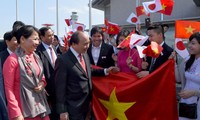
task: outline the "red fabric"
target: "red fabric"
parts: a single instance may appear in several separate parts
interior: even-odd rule
[[[120,30],[120,28],[118,24],[112,23],[106,20],[105,19],[105,24],[107,27],[107,33],[110,34],[118,34]]]
[[[143,6],[140,6],[136,7],[136,13],[138,17],[142,15],[146,15],[145,11]],[[150,16],[150,14],[147,15]]]
[[[183,38],[188,39],[193,33],[198,32],[200,31],[200,22],[194,21],[185,21],[179,20],[175,22],[175,38]]]
[[[146,46],[148,47],[143,50],[143,54],[147,54],[145,55],[148,56],[155,58],[158,58],[161,53],[163,49],[162,46],[159,45],[155,42],[150,42],[152,43],[148,46]]]
[[[108,101],[111,93],[115,88],[117,101],[121,103],[133,102],[137,102],[127,110],[125,112],[125,117],[129,120],[178,120],[177,108],[176,95],[175,83],[174,68],[174,60],[169,60],[155,71],[146,77],[139,80],[135,75],[126,74],[124,73],[112,74],[108,76],[104,77],[93,77],[93,98],[92,102],[93,102],[92,106],[96,120],[105,120],[108,116],[108,110],[102,104],[99,99],[102,99]],[[112,110],[110,114],[116,111]],[[112,119],[118,119],[117,117]],[[112,105],[115,106],[114,102]]]
[[[163,9],[158,12],[165,14],[166,15],[171,15],[173,8],[174,5],[174,1],[172,0],[161,0],[162,8]]]

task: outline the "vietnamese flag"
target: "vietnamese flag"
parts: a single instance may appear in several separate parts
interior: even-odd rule
[[[188,39],[193,33],[198,32],[200,31],[200,22],[194,21],[187,21],[177,20],[175,23],[175,38],[177,38]]]
[[[129,46],[131,39],[132,34],[135,34],[135,31],[132,32],[116,47],[119,48],[124,48],[129,47]]]
[[[103,77],[93,77],[93,94],[92,107],[96,120],[178,120],[178,114],[176,98],[175,78],[174,65],[174,60],[169,60],[166,62],[155,71],[146,77],[139,80],[135,75],[131,74],[121,73],[113,74]]]
[[[174,1],[172,0],[161,0],[162,10],[158,11],[166,15],[171,15],[173,9],[174,3]]]
[[[146,15],[150,16],[150,13],[146,14],[143,6],[140,6],[136,7],[136,14],[138,17],[142,15]]]
[[[107,33],[110,34],[118,34],[120,30],[120,28],[118,24],[110,22],[111,21],[105,20],[105,24],[107,27]]]
[[[162,46],[161,46],[155,42],[153,40],[150,45],[146,46],[148,47],[143,50],[143,54],[145,54],[147,56],[155,58],[158,58],[162,51],[163,50]]]

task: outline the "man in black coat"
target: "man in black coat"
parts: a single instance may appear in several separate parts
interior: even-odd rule
[[[8,31],[10,32],[6,32],[4,35],[4,40],[7,46],[6,50],[5,48],[4,51],[0,52],[1,66],[3,69],[3,65],[5,61],[10,54],[15,51],[15,50],[18,46],[16,38],[14,37],[12,31]]]
[[[147,60],[142,63],[143,66],[141,67],[145,70],[138,73],[137,74],[138,77],[141,78],[142,78],[148,75],[154,71],[164,63],[166,62],[173,51],[173,49],[167,45],[164,41],[164,31],[161,25],[153,25],[149,27],[148,26],[147,33],[149,37],[149,38],[150,43],[152,41],[156,42],[161,46],[163,47],[163,51],[161,53],[158,58],[147,57],[146,59]]]
[[[60,56],[56,61],[55,70],[55,75],[56,97],[56,101],[57,111],[60,115],[60,120],[85,120],[90,108],[90,104],[92,96],[92,86],[91,75],[103,76],[114,70],[114,71],[119,70],[115,67],[110,67],[107,69],[91,69],[89,58],[86,52],[89,46],[90,40],[89,42],[89,37],[84,33],[80,31],[78,31],[73,34],[71,38],[70,43],[71,46],[67,52],[61,55]]]
[[[113,46],[112,46],[108,44],[104,43],[103,38],[103,32],[101,28],[99,27],[93,27],[91,31],[91,40],[92,40],[87,52],[89,56],[91,64],[104,68],[108,68],[108,67],[116,65],[114,64],[114,60],[112,58],[112,54],[114,54],[114,51]]]
[[[49,115],[51,120],[58,120],[59,118],[60,117],[56,114],[55,101],[55,94],[54,77],[54,72],[55,60],[57,59],[57,55],[55,49],[55,48],[52,44],[54,39],[54,35],[53,30],[49,27],[43,27],[39,29],[40,32],[41,44],[37,47],[36,52],[39,56],[42,61],[44,69],[44,73],[47,84],[47,86],[45,88],[48,94],[47,99],[51,109],[51,114]]]

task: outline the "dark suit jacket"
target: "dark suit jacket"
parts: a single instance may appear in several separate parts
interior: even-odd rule
[[[45,88],[48,94],[49,94],[48,99],[48,101],[55,102],[55,93],[54,78],[54,68],[51,62],[51,60],[48,54],[48,53],[42,43],[37,47],[37,48],[36,52],[39,56],[43,64],[44,69],[44,73],[47,84],[46,88]],[[54,50],[55,52],[55,47]]]
[[[59,47],[60,47],[59,45],[56,49],[57,54],[59,55],[63,54],[62,53]]]
[[[165,42],[162,47],[163,47],[162,55],[160,54],[161,55],[157,58],[156,59],[156,60],[153,66],[152,70],[149,71],[150,73],[154,71],[165,62],[166,62],[173,51],[174,50],[170,47],[169,47]],[[149,68],[151,64],[151,60],[152,58],[151,57],[147,57],[147,61],[149,65],[147,69],[149,70]]]
[[[92,75],[104,75],[104,73],[103,69],[99,70],[93,70],[89,67],[91,66],[89,60],[87,53],[83,55],[84,60],[86,65],[87,73],[87,75],[76,58],[69,48],[69,50],[66,53],[62,54],[58,59],[57,57],[55,68],[55,77],[56,93],[57,111],[60,115],[60,113],[68,112],[70,116],[70,120],[85,120],[86,115],[88,111],[92,95],[91,92],[92,88],[91,75],[92,72]]]
[[[10,54],[8,52],[6,48],[4,51],[0,52],[1,66],[3,69],[3,65],[5,61]]]
[[[0,52],[4,51],[7,47],[6,43],[4,42],[6,41],[0,40]]]
[[[114,64],[114,60],[112,59],[112,55],[114,52],[113,47],[110,45],[103,42],[102,43],[100,51],[99,58],[97,62],[97,66],[105,68],[107,68],[111,66],[112,66],[116,65]],[[92,45],[91,43],[87,51],[87,52],[89,56],[91,64],[95,65],[94,62],[92,55]]]
[[[8,120],[8,113],[6,103],[5,93],[4,88],[4,83],[2,73],[2,68],[0,68],[0,120]],[[1,63],[1,59],[0,61]]]

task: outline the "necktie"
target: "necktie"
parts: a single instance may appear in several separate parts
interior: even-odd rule
[[[157,58],[152,58],[149,70],[149,72],[153,72],[151,71],[153,70],[156,59]]]
[[[86,68],[84,60],[82,55],[80,54],[79,53],[80,63],[85,72],[87,73],[86,70]]]
[[[55,60],[56,58],[53,52],[53,51],[52,47],[49,47],[51,56],[52,64],[55,65]]]

